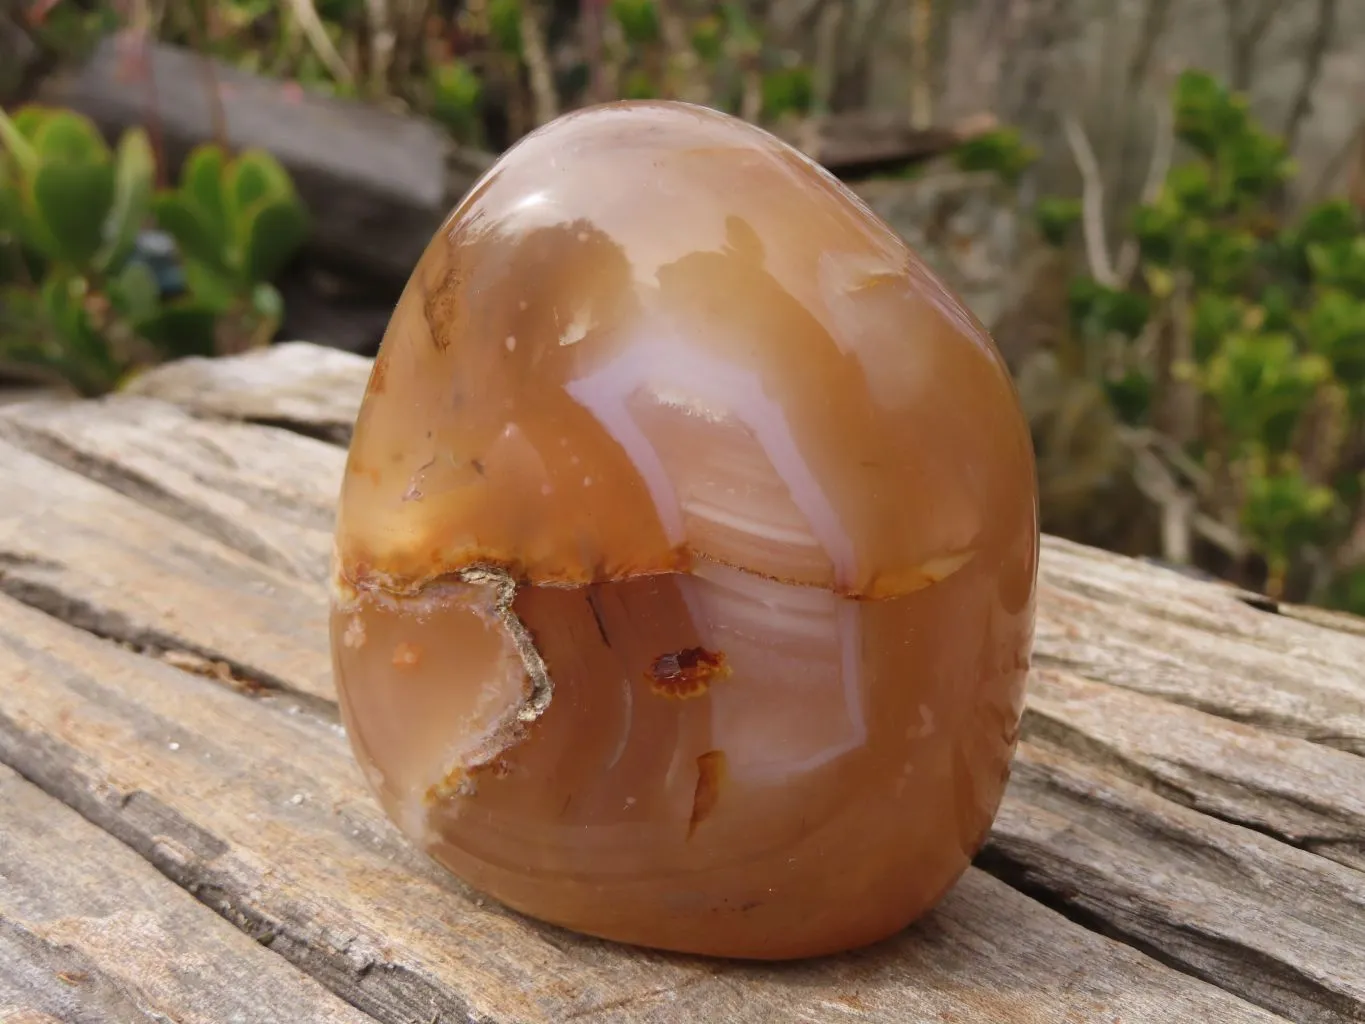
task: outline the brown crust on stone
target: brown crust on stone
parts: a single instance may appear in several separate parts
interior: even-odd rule
[[[662,654],[655,658],[643,676],[653,692],[661,696],[676,699],[688,699],[705,694],[713,682],[729,676],[731,671],[723,652],[709,650],[702,647],[690,647],[679,651]]]
[[[423,301],[423,313],[427,323],[433,344],[439,352],[445,352],[451,344],[450,328],[459,321],[455,315],[461,278],[454,268],[448,268],[434,287],[424,288]]]
[[[522,562],[490,557],[481,552],[457,552],[453,558],[433,549],[426,573],[418,574],[380,572],[372,567],[376,559],[363,550],[349,552],[352,568],[342,567],[341,574],[357,589],[383,591],[394,595],[411,596],[444,579],[461,579],[464,572],[486,568],[506,576],[518,586],[576,587],[691,572],[696,561],[707,562],[785,585],[829,590],[837,596],[854,600],[874,601],[895,599],[934,585],[953,575],[975,557],[975,548],[946,553],[913,568],[874,577],[869,586],[861,590],[775,576],[693,551],[684,545],[670,551],[667,558],[657,565],[610,570],[599,566],[554,575],[538,574],[533,577]]]
[[[694,794],[693,807],[689,821],[687,835],[690,840],[699,825],[709,817],[718,802],[719,796],[727,774],[727,758],[722,750],[710,750],[697,757],[698,778]]]
[[[383,394],[387,383],[388,354],[381,349],[374,359],[366,388],[366,396]]]

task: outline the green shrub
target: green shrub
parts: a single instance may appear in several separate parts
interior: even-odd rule
[[[812,68],[769,40],[743,4],[727,3],[687,10],[666,8],[652,0],[611,0],[594,11],[609,24],[600,47],[584,46],[585,27],[542,0],[491,0],[481,5],[438,6],[416,20],[417,5],[388,5],[393,51],[381,54],[365,0],[317,0],[313,3],[328,44],[320,49],[315,34],[306,32],[292,6],[265,0],[224,0],[212,5],[197,1],[168,4],[152,27],[159,39],[209,54],[251,72],[292,80],[313,92],[398,103],[438,120],[462,143],[502,149],[534,126],[531,61],[545,54],[557,109],[566,111],[593,99],[670,97],[701,102],[766,123],[809,112],[816,101]],[[100,0],[104,25],[115,19],[112,0]],[[593,82],[606,83],[612,94],[598,96],[591,91]],[[543,39],[523,39],[528,30],[545,35]]]
[[[1016,184],[1023,173],[1037,159],[1038,153],[1033,147],[1024,142],[1018,130],[1013,128],[1000,128],[964,141],[954,151],[954,160],[959,169],[966,171],[992,171],[1011,184]]]
[[[1365,447],[1365,217],[1346,202],[1328,201],[1287,217],[1282,196],[1296,169],[1282,141],[1255,124],[1244,101],[1203,72],[1182,74],[1173,96],[1175,132],[1182,152],[1155,197],[1133,209],[1130,221],[1137,256],[1130,279],[1101,281],[1083,273],[1071,283],[1071,341],[1084,354],[1080,362],[1102,384],[1120,420],[1145,436],[1164,436],[1182,454],[1170,464],[1171,475],[1194,501],[1206,541],[1219,551],[1206,557],[1231,561],[1239,574],[1276,595],[1350,605],[1365,612],[1365,511],[1361,500]],[[1039,203],[1035,214],[1043,237],[1060,246],[1075,235],[1081,208],[1074,200],[1052,199]]]
[[[432,113],[455,137],[470,141],[479,140],[479,105],[482,94],[482,85],[478,75],[465,61],[449,60],[435,66],[431,72]]]
[[[89,120],[66,110],[29,106],[9,117],[0,111],[0,321],[0,360],[27,365],[61,378],[82,393],[97,394],[115,388],[128,373],[164,358],[191,353],[209,354],[264,343],[273,335],[283,310],[280,296],[270,283],[304,240],[308,223],[286,172],[265,153],[244,153],[229,161],[217,147],[202,147],[187,160],[178,189],[154,190],[155,156],[144,130],[130,129],[112,151]],[[151,223],[173,237],[180,258],[169,267],[144,245]]]

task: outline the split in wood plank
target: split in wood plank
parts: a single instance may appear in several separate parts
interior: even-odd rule
[[[350,1007],[310,977],[267,950],[228,921],[206,913],[203,906],[134,851],[8,769],[0,765],[0,1002],[0,1022],[40,1018],[41,1013],[69,1024],[158,1024],[170,1020],[186,1024],[278,1024],[282,1019],[321,1024],[373,1024],[373,1019]]]

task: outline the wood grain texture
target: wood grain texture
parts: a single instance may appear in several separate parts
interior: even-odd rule
[[[332,546],[333,507],[346,457],[341,449],[291,432],[262,430],[242,424],[206,423],[167,403],[134,398],[115,398],[97,402],[56,402],[32,404],[0,412],[0,436],[101,483],[270,567],[313,581],[325,580]]]
[[[1035,650],[1038,665],[1065,668],[1086,676],[1286,734],[1365,755],[1365,636],[1295,615],[1271,613],[1252,606],[1247,595],[1223,584],[1192,580],[1168,570],[1054,538],[1047,538],[1040,562],[1039,624]]]
[[[118,838],[208,905],[363,1011],[383,1021],[822,1021],[1005,1020],[1042,1024],[1065,1020],[1268,1021],[1276,1016],[1078,926],[975,870],[928,919],[879,948],[807,964],[745,965],[653,954],[576,937],[525,920],[482,900],[411,850],[388,826],[363,788],[338,728],[305,713],[290,715],[89,635],[0,597],[0,759]]]
[[[1365,1020],[1365,975],[1360,958],[1365,945],[1365,874],[1190,809],[1066,756],[1024,744],[1019,751],[1010,787],[982,861],[998,874],[1195,976],[1207,978],[1293,1020],[1314,1024]]]
[[[0,767],[0,996],[0,1021],[55,1019],[73,1024],[220,1024],[278,1024],[286,1007],[289,1019],[320,1024],[371,1024],[374,1020],[351,1007],[229,923],[206,912],[204,907],[122,843],[4,767]]]
[[[1044,669],[1031,673],[1023,735],[1035,745],[1061,750],[1212,817],[1242,825],[1355,868],[1365,871],[1365,758],[1306,741],[1282,736],[1067,673]]]
[[[357,355],[304,342],[287,342],[226,359],[188,358],[155,367],[129,382],[123,393],[158,398],[201,415],[253,422],[279,424],[344,443],[350,434],[374,361]]]
[[[251,683],[291,690],[308,698],[329,700],[334,697],[326,655],[326,610],[320,586],[266,566],[133,499],[0,440],[0,475],[4,495],[0,505],[0,590],[99,634],[141,647],[196,655]]]

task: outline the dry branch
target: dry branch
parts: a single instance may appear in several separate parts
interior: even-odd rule
[[[1065,115],[1062,121],[1063,131],[1082,179],[1082,218],[1083,234],[1088,263],[1093,277],[1106,287],[1119,287],[1120,281],[1109,252],[1105,226],[1105,188],[1094,151],[1080,122],[1074,115]]]
[[[354,84],[354,73],[333,45],[312,0],[289,0],[289,7],[298,23],[316,54],[337,81],[347,84]]]
[[[1229,25],[1230,51],[1230,83],[1235,90],[1244,91],[1251,85],[1257,49],[1280,6],[1280,0],[1263,0],[1258,8],[1250,10],[1253,0],[1224,0]]]
[[[1302,79],[1290,111],[1284,132],[1287,147],[1292,152],[1295,147],[1301,127],[1311,112],[1313,95],[1320,80],[1325,56],[1336,28],[1338,8],[1337,0],[1318,0],[1316,23],[1305,53],[1305,65]]]
[[[1136,89],[1147,75],[1159,42],[1164,36],[1169,23],[1169,16],[1173,0],[1150,0],[1144,11],[1142,26],[1139,32],[1139,40],[1129,64],[1128,75],[1128,85],[1130,92]]]
[[[523,4],[519,20],[523,54],[526,63],[533,103],[533,124],[537,127],[545,124],[557,117],[559,110],[559,101],[549,60],[543,31],[532,4]]]

